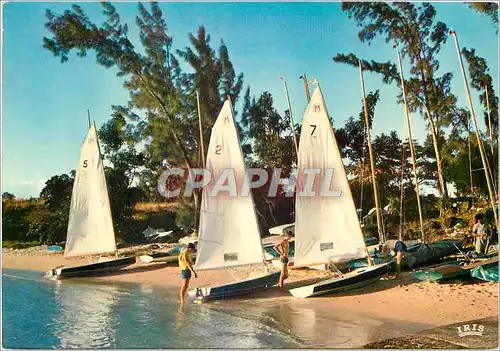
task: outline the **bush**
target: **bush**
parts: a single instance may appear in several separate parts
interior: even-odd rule
[[[48,245],[57,243],[65,240],[67,230],[68,218],[68,214],[64,214],[60,212],[54,212],[44,208],[42,208],[29,214],[27,218],[28,228],[28,237],[33,240],[37,240],[42,243]]]
[[[41,207],[40,203],[32,201],[16,200],[9,200],[5,201],[2,201],[2,235],[4,240],[17,241],[27,241],[29,225],[28,226],[27,218],[32,211],[36,210],[36,208]]]

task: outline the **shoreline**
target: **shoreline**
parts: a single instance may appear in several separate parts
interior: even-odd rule
[[[343,311],[354,316],[363,316],[378,321],[388,320],[380,325],[385,336],[392,331],[395,335],[400,336],[439,326],[488,317],[498,318],[498,284],[490,282],[475,282],[456,284],[423,283],[413,280],[409,272],[403,272],[401,280],[397,281],[384,277],[375,283],[360,289],[328,296],[305,299],[294,298],[287,292],[275,287],[236,300],[258,308],[268,302],[279,306],[283,304],[294,310],[324,319],[332,314],[340,318],[345,316],[337,312]],[[112,283],[123,282],[149,284],[174,291],[179,289],[181,282],[179,268],[159,263],[149,265],[137,263],[112,275],[88,278],[77,278],[81,280]],[[4,269],[32,270],[42,272],[63,264],[67,266],[89,263],[89,259],[76,258],[64,259],[63,254],[37,255],[12,255],[3,253],[2,264]],[[197,279],[193,277],[190,283],[190,289],[206,285],[214,285],[226,283],[245,278],[259,267],[249,267],[220,270],[200,271]],[[307,281],[316,280],[327,277],[326,272],[304,269],[291,269],[290,278],[285,281],[285,290],[303,284]],[[366,342],[381,340],[376,335]],[[359,317],[359,324],[363,327],[363,318]],[[324,329],[315,323],[320,330]]]

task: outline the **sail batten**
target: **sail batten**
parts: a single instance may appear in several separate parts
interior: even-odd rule
[[[254,204],[251,192],[246,196],[240,194],[241,186],[247,176],[242,150],[239,141],[231,104],[228,99],[224,104],[212,129],[206,160],[206,169],[211,173],[211,180],[208,186],[203,187],[199,231],[199,240],[195,267],[199,270],[233,267],[244,265],[259,263],[263,262],[263,253],[257,220],[254,208]],[[236,196],[230,196],[229,191],[212,192],[223,174],[234,174],[234,179],[236,183]]]
[[[366,247],[340,153],[322,94],[318,85],[315,90],[309,103],[303,119],[300,139],[298,159],[298,167],[299,171],[297,181],[295,241],[295,265],[304,266],[322,263],[348,261],[357,258],[366,257]],[[314,182],[310,180],[312,173],[315,173]]]
[[[115,251],[116,247],[108,193],[106,183],[103,164],[99,148],[97,132],[95,126],[91,126],[81,149],[79,160],[73,187],[64,257],[109,253]]]

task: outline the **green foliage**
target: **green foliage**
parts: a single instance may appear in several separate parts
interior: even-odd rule
[[[479,98],[484,110],[484,118],[485,124],[489,131],[488,110],[488,102],[489,102],[491,125],[491,133],[495,135],[498,128],[498,97],[496,96],[492,78],[489,72],[489,68],[485,59],[476,55],[475,49],[462,48],[462,53],[469,65],[470,85],[480,93]],[[486,86],[488,91],[488,101],[486,94]]]
[[[251,155],[254,160],[256,165],[266,168],[282,168],[283,175],[289,175],[292,165],[292,158],[295,151],[293,144],[290,127],[290,120],[288,114],[284,117],[279,114],[273,105],[273,96],[268,92],[263,92],[257,101],[254,96],[250,101],[249,91],[247,90],[244,109],[241,120],[241,124],[248,137],[253,143],[253,149]]]
[[[2,242],[2,246],[3,248],[16,249],[24,249],[26,248],[40,245],[40,242],[36,241],[22,242],[18,241],[4,240]]]
[[[194,214],[195,214],[194,207],[190,202],[180,201],[177,205],[175,211],[175,225],[180,228],[197,228],[198,224],[199,223],[195,223]]]
[[[447,39],[448,27],[443,23],[435,20],[435,8],[429,3],[418,4],[405,2],[385,3],[363,2],[344,2],[341,9],[351,18],[355,20],[360,28],[358,36],[361,41],[370,44],[377,37],[382,36],[386,42],[397,45],[403,57],[410,61],[410,75],[404,83],[407,91],[407,99],[409,111],[419,111],[424,114],[433,137],[434,151],[436,163],[441,159],[440,154],[441,146],[440,137],[441,133],[440,128],[448,126],[452,122],[456,108],[456,98],[451,92],[451,85],[452,73],[448,71],[438,76],[439,62],[436,56]],[[384,82],[389,84],[395,82],[400,86],[401,82],[396,64],[391,62],[381,62],[361,60],[352,54],[338,54],[333,60],[340,63],[356,66],[361,62],[365,70],[375,72],[381,75]],[[445,176],[440,172],[438,191],[445,199],[448,197]],[[402,101],[402,94],[398,98]]]
[[[472,2],[468,3],[469,7],[473,9],[476,12],[480,14],[488,16],[492,21],[495,28],[496,33],[498,33],[498,23],[499,19],[498,7],[498,3],[494,2]]]
[[[8,192],[4,192],[2,195],[2,201],[4,201],[15,200],[15,196],[12,194]]]
[[[2,234],[3,240],[20,241],[26,242],[28,239],[28,232],[29,226],[27,218],[30,213],[39,206],[36,202],[30,202],[19,200],[2,200]]]
[[[30,240],[39,241],[40,243],[49,245],[57,243],[65,240],[66,236],[68,221],[68,213],[55,212],[44,206],[32,212],[26,218],[28,225],[28,237]]]

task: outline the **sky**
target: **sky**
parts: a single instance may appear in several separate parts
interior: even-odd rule
[[[307,104],[303,84],[299,77],[305,72],[310,79],[316,78],[320,84],[335,128],[342,127],[349,116],[358,116],[361,108],[361,93],[358,69],[332,62],[335,54],[353,52],[359,57],[382,61],[396,61],[396,53],[391,44],[377,38],[371,45],[359,42],[357,24],[340,11],[340,3],[306,3],[262,2],[236,3],[194,2],[176,3],[160,3],[175,49],[182,49],[189,45],[187,33],[196,33],[199,26],[204,25],[215,48],[224,39],[236,71],[244,73],[245,87],[249,84],[252,94],[258,97],[264,91],[272,92],[278,112],[288,109],[281,76],[287,77],[294,121],[299,124]],[[47,50],[43,48],[43,37],[51,34],[44,28],[46,8],[61,14],[73,3],[33,3],[3,3],[2,110],[2,191],[14,193],[18,198],[37,197],[47,179],[54,175],[70,172],[77,164],[80,148],[87,131],[87,109],[98,127],[110,118],[112,105],[126,104],[128,95],[114,69],[106,69],[97,65],[92,51],[82,59],[71,53],[69,61],[63,64]],[[498,93],[498,38],[489,18],[476,14],[464,3],[442,3],[434,3],[438,18],[456,31],[462,47],[475,48],[478,55],[486,58]],[[396,103],[398,87],[384,84],[378,75],[365,73],[366,93],[380,89],[380,101],[376,107],[372,136],[396,130],[401,137],[405,133],[403,106]],[[450,38],[442,47],[438,57],[442,71],[453,71],[452,91],[458,97],[459,105],[468,107],[454,41]],[[131,40],[138,44],[138,31],[135,25],[137,3],[121,2],[115,4],[123,22],[129,23]],[[413,134],[418,141],[426,136],[425,122],[419,114],[411,114]],[[78,3],[93,21],[104,21],[99,3]],[[472,94],[481,129],[485,130],[477,93],[473,89]],[[403,64],[407,77],[409,63],[404,59]],[[241,110],[239,103],[234,107]]]

